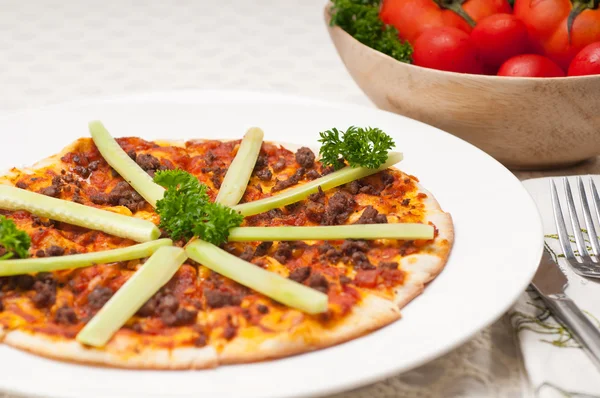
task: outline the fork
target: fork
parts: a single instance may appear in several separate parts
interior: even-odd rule
[[[587,198],[582,178],[578,176],[577,183],[583,211],[583,217],[587,230],[588,240],[592,250],[591,255],[588,250],[579,221],[578,214],[576,210],[570,184],[566,176],[564,182],[567,207],[574,238],[577,249],[577,257],[571,246],[571,242],[563,216],[555,182],[550,180],[552,203],[559,241],[566,260],[576,274],[584,277],[595,278],[600,278],[600,245],[590,210],[590,203]],[[589,183],[593,198],[593,205],[598,222],[600,223],[600,196],[593,180],[590,176]]]

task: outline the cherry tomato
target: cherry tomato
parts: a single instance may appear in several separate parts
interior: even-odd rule
[[[494,67],[498,67],[510,58],[527,52],[528,48],[528,34],[526,26],[519,20],[511,14],[495,14],[480,20],[471,33],[471,39],[478,51],[482,62],[487,66]]]
[[[383,0],[380,17],[384,23],[392,25],[398,29],[400,37],[412,43],[423,33],[429,29],[439,27],[454,27],[464,31],[470,33],[475,23],[488,16],[497,13],[511,13],[511,6],[507,0]]]
[[[568,71],[568,76],[572,76],[593,75],[600,74],[600,42],[596,42],[586,46],[575,56],[570,65]]]
[[[566,71],[573,57],[587,45],[600,40],[600,10],[598,1],[562,0],[514,0],[514,15],[526,25],[534,52],[549,57]]]
[[[526,54],[513,57],[506,61],[500,68],[498,72],[498,76],[529,77],[564,77],[565,75],[564,71],[553,61],[543,56],[535,54]]]
[[[417,38],[414,44],[413,61],[415,65],[435,69],[453,72],[464,73],[483,73],[483,69],[478,59],[476,50],[470,39],[468,34],[456,28],[448,27],[440,27],[427,30]]]

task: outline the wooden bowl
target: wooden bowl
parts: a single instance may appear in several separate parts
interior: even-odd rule
[[[469,142],[483,150],[508,167],[514,169],[542,169],[567,166],[600,155],[600,76],[557,78],[517,78],[454,73],[420,67],[400,62],[359,42],[340,28],[329,26],[328,5],[325,10],[325,18],[330,36],[340,56],[353,79],[363,91],[379,108],[412,118],[442,129]]]

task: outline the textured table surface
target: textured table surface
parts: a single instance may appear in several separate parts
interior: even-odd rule
[[[218,2],[180,0],[171,2],[154,0],[117,1],[63,0],[0,0],[0,52],[2,59],[0,70],[0,113],[83,98],[174,89],[236,89],[280,92],[315,97],[326,100],[373,106],[350,78],[329,39],[322,18],[324,0],[222,0]],[[528,392],[523,380],[520,360],[511,331],[502,319],[456,350],[418,369],[364,388],[335,396],[376,398],[409,397],[521,397]],[[522,178],[553,174],[593,172],[599,168],[598,162],[590,162],[574,170],[545,173],[517,173]]]

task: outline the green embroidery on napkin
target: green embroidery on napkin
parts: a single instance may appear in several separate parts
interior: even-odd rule
[[[600,396],[596,395],[591,395],[586,393],[582,393],[571,391],[567,391],[561,388],[554,384],[548,382],[544,382],[544,383],[537,387],[535,392],[536,396],[540,396],[541,390],[546,387],[553,390],[561,395],[566,398],[600,398]]]
[[[553,336],[553,338],[543,338],[540,341],[562,348],[582,348],[574,339],[569,329],[557,322],[552,317],[552,313],[545,305],[541,298],[531,286],[526,290],[532,301],[525,302],[533,308],[533,314],[529,314],[521,311],[515,311],[510,315],[510,319],[517,332],[524,330],[529,330],[542,335]],[[544,242],[544,247],[550,254],[554,261],[558,263],[558,259],[565,255],[556,253],[547,242]],[[594,316],[587,311],[583,310],[596,324],[600,328],[600,321]],[[548,234],[544,238],[553,239],[558,239],[558,235],[554,234]],[[570,242],[575,243],[574,235],[569,235]],[[583,229],[581,231],[587,234],[587,230]],[[587,245],[587,249],[591,251],[591,247]],[[578,251],[574,251],[575,255],[579,255]],[[584,238],[585,242],[589,243],[589,240]]]
[[[552,336],[552,339],[546,337],[539,340],[557,347],[566,348],[581,348],[579,344],[574,340],[570,331],[565,327],[553,320],[551,312],[541,303],[528,302],[526,303],[536,309],[538,313],[535,315],[530,315],[520,311],[515,311],[510,315],[510,319],[517,332],[524,330],[529,330],[542,335]]]

